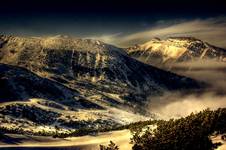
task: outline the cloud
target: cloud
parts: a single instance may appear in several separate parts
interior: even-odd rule
[[[186,20],[171,20],[169,21],[161,20],[157,22],[151,27],[147,30],[134,33],[126,35],[121,35],[109,36],[111,37],[108,41],[115,44],[119,46],[125,46],[134,45],[134,43],[142,43],[147,41],[155,37],[166,38],[166,37],[175,36],[192,36],[200,39],[210,43],[211,44],[222,47],[226,47],[226,17],[217,17],[215,18],[202,19]]]
[[[207,108],[214,109],[226,107],[226,63],[222,62],[217,62],[213,60],[196,60],[198,61],[182,62],[174,64],[174,67],[173,72],[176,72],[178,74],[193,78],[197,80],[202,81],[211,85],[209,88],[202,92],[198,92],[191,94],[184,95],[184,93],[176,92],[172,93],[167,91],[163,96],[159,97],[149,97],[149,100],[147,109],[152,113],[157,114],[157,118],[164,119],[184,117],[188,115],[192,112],[195,113]]]
[[[178,74],[182,75],[198,80],[203,81],[211,85],[213,90],[217,91],[219,93],[226,93],[226,64],[225,62],[221,62],[214,60],[211,59],[207,60],[200,60],[184,62],[176,63],[172,65],[173,67],[172,71]]]
[[[156,98],[157,99],[150,98],[150,102],[148,106],[148,110],[149,110],[157,116],[155,117],[159,119],[163,119],[178,118],[188,116],[191,112],[196,113],[203,110],[208,108],[212,110],[217,110],[215,109],[226,107],[226,97],[224,96],[215,95],[214,93],[208,93],[200,95],[193,95],[183,96],[183,95],[179,93],[169,94],[166,93],[164,96]]]
[[[105,34],[97,36],[89,36],[84,38],[89,39],[94,39],[102,41],[106,43],[113,44],[117,43],[117,41],[119,38],[119,36],[123,33],[114,33],[112,34]]]

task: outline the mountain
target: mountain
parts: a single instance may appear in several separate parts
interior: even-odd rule
[[[171,38],[163,39],[155,38],[143,44],[133,46],[126,49],[126,50],[129,54],[129,55],[142,61],[146,63],[152,64],[155,65],[170,65],[171,63],[180,62],[192,61],[209,59],[224,62],[226,62],[226,50],[221,48],[216,47],[200,40],[192,37],[169,37]]]
[[[0,40],[0,89],[0,117],[1,127],[6,128],[12,128],[16,130],[37,133],[43,130],[50,132],[60,131],[65,132],[83,127],[84,128],[100,128],[128,123],[135,120],[146,119],[141,115],[146,114],[145,107],[147,97],[160,95],[167,91],[187,91],[198,90],[202,88],[203,84],[191,79],[168,72],[143,63],[130,57],[124,50],[97,40],[71,38],[66,36],[42,37],[21,37],[0,35]]]
[[[226,77],[226,49],[220,48],[198,39],[191,37],[170,37],[172,38],[162,39],[156,38],[149,41],[143,44],[133,46],[125,49],[131,57],[143,62],[165,70],[168,70],[177,74],[195,79],[196,80],[208,83],[211,87],[213,91],[223,94],[225,93]]]

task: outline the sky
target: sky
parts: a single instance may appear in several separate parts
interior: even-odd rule
[[[145,42],[155,37],[165,38],[171,36],[194,36],[215,45],[226,48],[226,2],[218,0],[211,1],[193,0],[157,0],[113,0],[85,0],[81,1],[75,0],[34,0],[30,1],[22,0],[13,0],[9,1],[2,1],[0,7],[0,34],[27,36],[43,36],[66,35],[84,38],[93,38],[122,47],[124,47]]]

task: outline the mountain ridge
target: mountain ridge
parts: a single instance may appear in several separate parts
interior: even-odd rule
[[[30,38],[28,37],[0,36],[0,68],[3,73],[0,77],[0,82],[4,82],[4,85],[15,84],[14,88],[6,88],[6,92],[21,91],[16,93],[19,94],[15,102],[11,97],[9,104],[6,97],[2,97],[1,102],[7,102],[2,104],[0,114],[0,121],[5,123],[4,114],[9,113],[8,122],[14,124],[11,119],[15,117],[13,110],[19,110],[17,113],[22,115],[20,118],[25,125],[29,119],[33,131],[43,125],[38,122],[31,120],[30,116],[23,116],[24,112],[20,109],[24,107],[28,110],[34,106],[34,111],[29,112],[35,116],[41,111],[47,110],[57,115],[51,124],[45,122],[44,125],[49,126],[53,126],[53,122],[65,132],[68,132],[67,127],[71,130],[77,129],[82,126],[86,128],[92,127],[95,128],[106,126],[111,126],[128,123],[139,118],[145,119],[139,115],[148,115],[144,107],[147,101],[147,97],[152,96],[160,95],[167,91],[189,91],[202,89],[205,85],[192,79],[174,74],[143,63],[130,57],[124,50],[97,40],[81,39],[67,37],[63,36]],[[58,91],[59,96],[51,95],[52,91]],[[48,87],[49,84],[51,88],[43,89],[43,87]],[[28,97],[21,95],[26,92]],[[34,91],[28,91],[29,86]],[[16,124],[14,128],[19,128]],[[129,120],[127,116],[131,116]]]
[[[143,44],[133,46],[126,49],[125,49],[129,54],[129,55],[142,61],[146,63],[150,63],[156,65],[179,62],[192,61],[203,59],[214,59],[218,61],[226,62],[226,50],[222,48],[219,48],[201,40],[193,37],[168,37],[170,38],[162,39],[162,40],[158,38],[153,39]]]

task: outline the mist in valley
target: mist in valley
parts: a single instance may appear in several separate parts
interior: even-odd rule
[[[191,113],[196,113],[203,110],[208,108],[214,110],[220,108],[226,107],[226,62],[218,62],[215,60],[198,60],[196,61],[182,62],[173,64],[171,71],[177,74],[182,75],[207,83],[209,86],[204,92],[200,93],[188,94],[177,92],[171,93],[173,92],[165,92],[162,96],[158,97],[148,97],[148,103],[147,108],[150,112],[155,114],[156,119],[165,119],[185,117]]]

